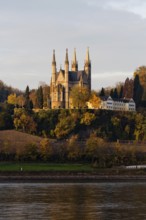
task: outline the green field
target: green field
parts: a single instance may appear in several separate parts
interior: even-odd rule
[[[21,171],[21,167],[23,171],[30,171],[28,172],[37,171],[35,172],[40,171],[38,172],[43,171],[41,172],[46,171],[91,171],[95,170],[90,166],[92,165],[84,164],[64,164],[42,163],[0,163],[0,171]]]

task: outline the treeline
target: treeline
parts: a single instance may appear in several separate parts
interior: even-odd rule
[[[0,107],[0,129],[2,130],[14,128],[17,130],[32,134],[34,134],[51,138],[64,139],[68,138],[72,135],[78,134],[80,139],[85,139],[89,137],[93,132],[98,137],[100,137],[108,141],[127,140],[146,140],[146,112],[122,112],[118,112],[103,110],[76,109],[64,110],[66,109],[50,110],[40,110],[37,112],[23,108],[16,108],[12,105],[5,104]]]
[[[9,95],[15,93],[16,95],[20,95],[22,92],[21,91],[10,86],[7,86],[4,82],[0,80],[0,103],[2,103],[6,101]]]
[[[48,108],[50,107],[49,102],[50,98],[50,87],[48,85],[44,84],[40,86],[39,85],[38,89],[34,89],[30,90],[29,86],[27,86],[25,92],[21,93],[23,94],[18,95],[15,93],[11,93],[7,98],[7,102],[10,104],[14,105],[15,107],[19,107],[24,108],[28,110],[35,109],[39,109]]]
[[[144,107],[145,109],[146,105],[146,67],[144,66],[140,66],[134,73],[134,78],[132,79],[127,78],[124,83],[121,82],[116,84],[115,88],[102,88],[98,95],[102,97],[103,96],[110,96],[114,99],[119,99],[124,98],[128,99],[132,98],[135,101],[136,105],[137,108]]]
[[[74,162],[87,163],[91,163],[93,167],[106,168],[117,166],[126,165],[143,164],[146,160],[146,154],[145,149],[141,147],[132,146],[123,146],[118,143],[109,143],[100,138],[98,138],[95,134],[91,134],[89,138],[85,141],[79,141],[78,135],[72,135],[68,140],[64,141],[53,141],[47,138],[42,139],[39,145],[32,143],[26,145],[22,147],[18,147],[12,150],[9,146],[5,147],[5,144],[1,145],[0,150],[0,160],[3,161],[39,162]]]

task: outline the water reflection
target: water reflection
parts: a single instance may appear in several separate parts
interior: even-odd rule
[[[145,183],[90,183],[71,184],[67,183],[63,184],[58,183],[45,183],[37,184],[32,183],[16,184],[0,184],[0,220],[20,220],[29,219],[33,220],[37,219],[66,220],[95,220],[121,220],[125,219],[130,220],[137,220],[146,219],[146,211],[145,207],[146,201],[146,187]]]

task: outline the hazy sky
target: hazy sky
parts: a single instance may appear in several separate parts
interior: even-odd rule
[[[97,89],[108,86],[113,85],[117,82],[124,81],[127,76],[132,77],[136,68],[142,65],[146,65],[146,0],[0,0],[0,79],[9,85],[25,90],[27,84],[32,88],[37,88],[40,82],[50,83],[51,72],[52,52],[55,48],[56,54],[57,67],[64,66],[65,50],[68,47],[70,63],[73,55],[73,49],[76,48],[78,61],[79,65],[79,69],[83,69],[83,66],[87,47],[89,46],[90,50],[90,55],[92,63],[92,89]]]

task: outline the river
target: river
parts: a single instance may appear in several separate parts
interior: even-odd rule
[[[146,219],[146,183],[142,182],[128,182],[124,183],[120,182],[111,183],[105,182],[107,183],[0,183],[0,220],[24,220],[28,219],[33,220],[72,220],[142,220]]]

